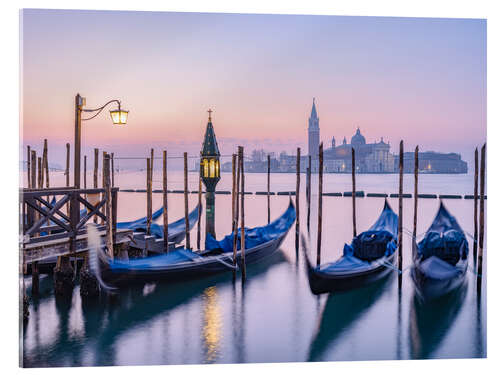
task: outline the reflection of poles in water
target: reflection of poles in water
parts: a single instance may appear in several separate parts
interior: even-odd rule
[[[409,336],[410,342],[410,353],[412,359],[421,359],[432,358],[435,351],[439,346],[451,327],[455,321],[462,307],[467,291],[467,284],[454,292],[441,298],[435,300],[427,301],[421,300],[415,293],[410,308],[410,322],[409,326],[410,332]]]
[[[476,321],[477,325],[476,330],[477,340],[476,338],[477,358],[481,358],[485,356],[483,346],[483,338],[482,321],[481,300],[480,295],[477,295],[476,302]]]
[[[402,359],[402,354],[401,356],[402,350],[402,298],[402,291],[400,287],[398,287],[398,299],[397,320],[397,344],[396,353],[397,353],[396,357],[398,360]]]
[[[217,291],[216,286],[212,286],[204,290],[203,297],[204,304],[203,313],[203,319],[204,323],[203,328],[203,339],[205,355],[205,363],[214,363],[220,354],[220,346],[222,322],[220,308],[218,304]]]
[[[378,298],[384,293],[392,279],[392,273],[389,276],[366,287],[339,294],[329,294],[326,301],[323,305],[323,310],[320,312],[320,295],[317,296],[318,306],[318,323],[309,347],[309,352],[307,357],[307,361],[316,361],[321,360],[326,350],[334,344],[341,336],[349,334],[347,330],[352,324],[366,314]]]

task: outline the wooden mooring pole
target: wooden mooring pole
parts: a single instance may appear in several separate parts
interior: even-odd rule
[[[244,150],[242,146],[238,146],[239,160],[240,165],[241,181],[241,196],[240,200],[241,204],[241,256],[242,278],[243,283],[246,278],[246,272],[245,249],[245,205],[244,201],[245,191],[245,186],[244,163]]]
[[[112,228],[112,201],[110,173],[110,155],[107,153],[105,153],[103,159],[103,165],[104,185],[106,200],[105,208],[106,222],[106,244],[108,251],[109,256],[113,259],[114,257],[113,241]]]
[[[84,177],[83,175],[84,179],[84,189],[88,188],[87,187],[87,157],[88,156],[84,155]]]
[[[48,181],[48,144],[47,139],[44,139],[43,153],[42,156],[42,178],[41,176],[42,183],[41,181],[42,186],[41,187],[43,188],[44,181],[47,179]]]
[[[167,254],[169,252],[168,241],[168,190],[167,185],[168,181],[167,170],[167,152],[165,149],[163,152],[163,220],[164,224],[163,228],[164,242],[164,250]]]
[[[295,241],[296,252],[297,250],[297,253],[299,248],[300,226],[300,208],[299,204],[300,186],[300,167],[301,151],[300,146],[298,149],[297,147],[296,170],[296,193],[295,197],[296,215]]]
[[[323,180],[323,143],[321,142],[319,146],[319,167],[318,172],[319,176],[318,191],[318,220],[317,243],[317,266],[321,265],[320,264],[321,258],[321,250],[322,228],[322,214]]]
[[[483,273],[483,266],[484,232],[484,209],[485,187],[485,164],[486,160],[485,158],[486,144],[484,144],[481,149],[480,189],[480,194],[479,217],[479,238],[478,261],[478,267],[477,271],[478,275],[478,294],[481,290],[481,281]]]
[[[233,243],[233,265],[235,268],[237,261],[237,240],[238,226],[239,204],[239,178],[240,174],[239,161],[237,158],[237,154],[233,154],[232,157],[232,221]],[[233,282],[236,277],[236,269],[233,269]]]
[[[37,187],[37,183],[36,164],[37,158],[35,149],[34,151],[33,149],[31,152],[31,187],[32,189],[36,189]]]
[[[270,175],[271,163],[270,156],[268,153],[267,158],[267,219],[268,225],[270,222],[270,179]]]
[[[186,249],[190,249],[191,247],[190,242],[189,221],[189,217],[188,194],[188,156],[187,152],[184,152],[184,198],[185,220],[185,224],[186,238],[185,236]]]
[[[38,165],[37,181],[37,185],[38,189],[43,189],[43,174],[42,161],[42,157],[38,157],[37,159]]]
[[[412,259],[415,259],[416,254],[415,253],[416,245],[417,227],[418,205],[418,183],[419,161],[419,149],[418,144],[415,149],[414,158],[414,217],[413,224],[412,247]]]
[[[48,155],[48,142],[46,138],[44,141],[44,146],[45,162],[43,166],[43,167],[45,170],[45,176],[46,188],[49,188],[50,186],[49,170]]]
[[[96,190],[98,187],[98,176],[99,156],[99,150],[98,148],[94,148],[94,165],[93,182],[93,186]],[[97,223],[98,219],[98,215],[94,215],[93,221],[95,222],[93,223]]]
[[[31,181],[31,148],[28,144],[27,149],[27,185],[30,190],[32,188]]]
[[[66,167],[65,171],[66,181],[66,186],[69,187],[70,185],[70,177],[69,173],[70,163],[70,144],[68,143],[66,143]]]
[[[146,180],[147,202],[147,222],[146,231],[149,236],[151,234],[152,214],[152,193],[151,172],[151,159],[147,157],[147,171],[146,175],[147,181]]]
[[[398,223],[398,264],[399,276],[398,281],[399,279],[399,285],[401,285],[402,269],[403,255],[402,257],[403,247],[402,225],[403,221],[403,169],[404,165],[403,164],[404,150],[403,146],[403,142],[401,139],[399,150],[399,200]]]
[[[202,191],[202,182],[201,173],[199,174],[198,195],[198,219],[199,217],[197,224],[197,249],[200,250],[201,248],[200,242],[201,242],[201,213]]]
[[[113,187],[115,186],[114,177],[114,153],[111,153],[111,186]]]
[[[478,263],[477,262],[478,236],[478,169],[479,171],[478,151],[477,146],[475,150],[475,154],[474,187],[474,233],[473,250],[474,264]]]
[[[355,149],[351,147],[352,153],[351,163],[352,183],[352,209],[353,231],[353,237],[356,237],[357,233],[356,224],[356,184],[355,173],[356,169],[355,158]]]
[[[310,227],[310,218],[311,198],[311,155],[308,155],[308,162],[307,173],[306,182],[307,186],[306,188],[306,192],[307,198],[306,196],[307,202],[307,229],[309,233]]]

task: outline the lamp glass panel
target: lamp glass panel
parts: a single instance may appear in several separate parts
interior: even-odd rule
[[[207,159],[203,159],[202,161],[203,169],[203,177],[207,178],[208,176],[208,161]]]
[[[212,159],[210,161],[210,178],[215,178],[215,161],[216,160]]]

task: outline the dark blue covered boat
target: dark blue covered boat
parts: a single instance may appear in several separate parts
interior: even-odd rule
[[[457,221],[448,211],[442,202],[440,202],[440,207],[433,222],[425,234],[424,238],[417,244],[414,250],[414,262],[411,273],[418,294],[421,298],[428,299],[433,299],[438,298],[452,292],[463,285],[466,279],[466,274],[468,263],[468,244],[464,233]]]
[[[314,294],[338,291],[344,291],[356,288],[376,281],[388,275],[392,270],[397,247],[398,223],[398,217],[393,211],[386,200],[382,212],[377,220],[368,231],[363,232],[354,238],[350,246],[345,243],[343,256],[333,262],[313,267],[306,250],[306,263],[310,288]]]
[[[100,262],[102,266],[102,280],[110,284],[120,284],[125,282],[140,281],[177,280],[204,276],[234,269],[232,264],[233,258],[232,233],[219,242],[212,238],[207,241],[207,249],[198,253],[188,249],[176,249],[166,254],[151,256],[143,258],[124,260],[111,259],[100,249],[98,250]],[[296,218],[295,208],[291,200],[288,208],[278,219],[265,226],[248,229],[245,229],[245,258],[246,264],[251,264],[271,255],[278,249]],[[237,264],[241,262],[241,253],[240,247],[241,237],[239,231],[237,237]]]
[[[177,244],[184,240],[186,233],[185,218],[181,218],[176,221],[168,225],[168,241]],[[117,223],[117,229],[131,229],[135,232],[147,232],[147,221],[146,217],[143,217],[134,221]],[[188,214],[189,230],[191,230],[199,219],[199,207],[198,205]],[[164,234],[163,231],[163,226],[152,222],[150,229],[150,233],[157,238],[162,239]],[[152,214],[152,220],[155,220],[161,216],[163,212],[163,208],[161,208]]]

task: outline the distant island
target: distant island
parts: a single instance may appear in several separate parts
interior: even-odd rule
[[[377,142],[367,143],[358,126],[355,134],[351,137],[351,142],[347,143],[346,136],[338,146],[334,136],[331,140],[331,145],[324,148],[324,155],[323,172],[328,173],[351,173],[352,167],[351,149],[355,148],[356,160],[356,173],[399,173],[399,155],[391,154],[389,144],[384,141],[383,137]],[[460,174],[467,173],[468,169],[467,163],[461,159],[461,155],[457,153],[441,153],[429,151],[419,153],[419,172],[424,173],[449,174]],[[278,157],[273,153],[267,153],[263,150],[253,150],[250,162],[245,160],[245,171],[258,173],[267,172],[267,155],[270,155],[271,171],[287,173],[296,172],[296,155],[289,155],[285,152],[281,152]],[[311,156],[311,173],[317,173],[319,168],[318,157],[320,138],[319,118],[317,112],[315,101],[313,98],[312,110],[308,122],[308,155],[301,156],[300,165],[301,171],[305,172],[308,165],[309,156]],[[404,173],[414,173],[414,152],[405,152],[404,157]],[[231,162],[222,164],[222,171],[231,172]]]

